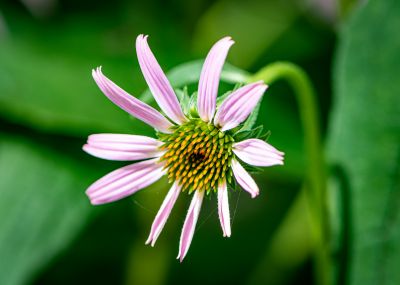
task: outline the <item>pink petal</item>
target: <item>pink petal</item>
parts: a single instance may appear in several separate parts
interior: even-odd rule
[[[167,116],[173,121],[178,124],[184,123],[187,119],[183,113],[180,105],[175,93],[166,76],[159,65],[148,45],[147,40],[147,36],[139,35],[136,40],[136,50],[139,63],[144,77],[157,103]]]
[[[259,189],[255,181],[236,159],[232,159],[232,164],[231,164],[234,176],[241,187],[246,191],[251,194],[251,197],[254,198],[259,194]]]
[[[92,204],[95,205],[112,202],[126,197],[148,186],[156,181],[164,175],[163,163],[160,163],[158,158],[143,161],[123,167],[112,172],[103,177],[91,185],[86,192]]]
[[[83,150],[92,155],[100,158],[112,160],[122,160],[124,161],[145,159],[150,158],[159,157],[165,152],[158,149],[162,144],[162,142],[152,138],[144,136],[117,134],[95,134],[88,137],[88,143],[83,146]]]
[[[224,237],[230,237],[231,235],[230,214],[229,210],[228,191],[225,179],[218,187],[218,209],[219,217]]]
[[[198,91],[198,99],[197,103],[198,107],[198,111],[201,119],[206,122],[210,121],[214,114],[216,106],[216,101],[221,72],[230,47],[234,44],[230,37],[225,37],[217,42],[211,49],[208,54],[203,65],[200,77]]]
[[[153,247],[164,226],[178,197],[181,190],[181,187],[177,184],[179,183],[175,182],[169,191],[162,204],[156,216],[152,225],[150,234],[146,242],[146,244],[152,243],[151,244]]]
[[[265,142],[259,139],[249,139],[233,144],[233,152],[243,161],[251,165],[258,166],[262,166],[283,165],[283,157],[284,153],[279,151],[272,146]]]
[[[244,86],[235,91],[226,98],[221,105],[218,110],[213,121],[216,126],[222,127],[221,131],[225,131],[233,128],[237,126],[241,123],[248,117],[255,107],[259,101],[265,91],[268,87],[261,81],[253,83]]]
[[[115,104],[133,116],[139,119],[158,130],[164,133],[171,133],[170,128],[174,125],[166,119],[163,115],[156,110],[150,106],[142,102],[136,98],[126,92],[102,74],[101,67],[99,67],[95,70],[92,70],[92,75],[97,84],[103,93]]]
[[[204,191],[195,191],[184,223],[181,235],[179,249],[179,253],[177,258],[182,262],[187,253],[191,243],[198,218],[202,203],[204,195]]]

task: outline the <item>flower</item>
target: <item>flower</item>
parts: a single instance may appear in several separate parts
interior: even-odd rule
[[[234,183],[233,176],[238,184],[254,198],[259,194],[259,188],[244,166],[263,166],[282,165],[284,154],[261,139],[253,138],[238,141],[241,125],[249,116],[268,87],[262,81],[251,83],[231,92],[217,108],[217,98],[220,75],[226,57],[233,42],[229,37],[222,38],[211,49],[206,58],[202,69],[198,87],[197,102],[188,112],[184,112],[171,85],[155,58],[147,43],[147,36],[139,35],[136,41],[136,48],[138,60],[145,79],[157,103],[165,115],[127,93],[106,77],[100,67],[92,71],[93,77],[100,89],[111,101],[130,114],[151,126],[157,131],[158,139],[143,136],[123,134],[91,134],[83,148],[87,153],[103,159],[129,161],[141,161],[113,171],[90,186],[86,192],[93,205],[112,202],[129,196],[160,179],[163,175],[167,175],[172,185],[155,218],[146,244],[154,245],[163,228],[180,193],[187,192],[193,196],[183,227],[180,240],[178,259],[182,262],[187,253],[192,240],[204,196],[217,191],[218,201],[218,213],[224,237],[229,237],[231,233],[228,193],[228,185]]]

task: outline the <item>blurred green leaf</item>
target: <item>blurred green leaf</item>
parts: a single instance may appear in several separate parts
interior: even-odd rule
[[[195,37],[195,46],[200,50],[206,50],[213,41],[223,36],[230,36],[240,44],[236,45],[230,52],[230,57],[233,63],[241,67],[247,67],[254,63],[263,53],[270,46],[285,32],[290,28],[300,12],[294,1],[288,1],[271,0],[267,1],[219,1],[209,9],[199,22]]]
[[[57,254],[67,246],[87,222],[92,209],[83,191],[94,177],[93,172],[86,168],[82,164],[72,160],[65,155],[54,151],[48,150],[31,142],[0,135],[0,215],[2,219],[0,226],[0,284],[25,284]]]
[[[175,204],[172,213],[167,222],[154,248],[149,246],[143,246],[144,242],[148,237],[150,227],[158,210],[164,199],[169,187],[166,176],[151,186],[152,189],[141,191],[138,195],[133,198],[139,200],[141,204],[147,206],[149,211],[136,211],[135,216],[141,226],[141,231],[136,234],[136,238],[129,251],[129,257],[126,272],[126,280],[125,285],[132,285],[141,284],[156,285],[167,284],[171,263],[175,263],[176,255],[176,249],[178,242],[176,235],[180,231],[181,223],[181,218],[187,210],[186,207],[182,207],[182,202]],[[178,214],[180,218],[174,218]]]
[[[349,182],[350,194],[349,206],[352,226],[349,252],[345,253],[344,260],[337,260],[341,266],[348,266],[342,271],[347,276],[338,276],[353,285],[384,284],[400,284],[400,261],[400,100],[398,82],[400,71],[400,37],[398,31],[400,24],[400,2],[396,0],[369,1],[351,17],[340,37],[340,42],[335,71],[336,101],[332,116],[329,140],[329,152],[331,162],[343,169],[344,174]]]
[[[106,19],[99,14],[90,14],[79,17],[66,16],[65,20],[42,23],[24,17],[20,14],[10,12],[6,18],[10,31],[9,35],[1,39],[0,52],[0,115],[8,120],[47,132],[80,136],[95,132],[149,133],[151,129],[140,121],[133,122],[131,117],[108,100],[97,87],[91,75],[91,70],[102,64],[104,73],[117,84],[133,95],[138,96],[144,89],[146,85],[135,58],[134,42],[136,35],[144,31],[132,29],[132,25],[119,23],[113,16]],[[174,53],[182,54],[179,50],[179,40],[170,35],[168,39],[177,46],[172,53],[168,47],[169,42],[154,38],[150,43],[164,67],[166,57],[170,63],[178,61]],[[157,51],[169,51],[164,54]]]
[[[102,131],[129,132],[132,128],[132,122],[128,115],[113,104],[103,95],[91,78],[91,69],[101,64],[92,59],[86,59],[74,54],[70,54],[61,51],[57,54],[49,54],[46,50],[39,47],[28,45],[18,41],[9,39],[3,42],[0,47],[0,112],[10,120],[38,129],[58,133],[77,135],[84,135],[96,131]],[[105,73],[109,76],[107,59],[102,59]],[[129,73],[126,64],[119,67]],[[115,80],[118,84],[121,80]],[[138,127],[144,127],[140,123]]]
[[[246,284],[251,285],[261,284],[265,285],[274,284],[272,285],[287,284],[290,279],[294,279],[293,274],[299,266],[304,263],[310,257],[312,252],[315,247],[315,241],[312,236],[312,231],[309,208],[307,201],[306,192],[304,188],[298,195],[283,219],[270,241],[262,259],[254,268],[249,280]],[[293,242],[293,237],[296,237],[296,242]]]
[[[361,1],[359,0],[339,0],[338,3],[339,13],[341,17],[341,18],[345,18],[351,14],[351,13],[355,8]]]

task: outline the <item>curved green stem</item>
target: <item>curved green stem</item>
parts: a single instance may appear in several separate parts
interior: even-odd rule
[[[323,154],[318,116],[315,93],[310,80],[305,72],[299,67],[291,63],[283,62],[277,62],[267,66],[251,77],[249,81],[264,80],[268,85],[280,79],[284,79],[290,84],[294,91],[299,107],[301,120],[304,131],[305,141],[305,145],[308,163],[308,181],[309,186],[307,188],[311,213],[312,228],[314,229],[315,241],[317,246],[316,253],[316,262],[317,284],[326,285],[330,283],[329,264],[328,237],[328,220],[326,212],[326,181],[325,164]]]

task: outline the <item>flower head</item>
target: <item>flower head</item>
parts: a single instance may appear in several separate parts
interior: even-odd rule
[[[97,134],[89,136],[88,141],[82,148],[90,154],[103,159],[130,161],[140,161],[113,171],[90,186],[86,192],[92,204],[96,205],[115,201],[126,197],[148,186],[166,174],[172,185],[155,218],[146,244],[154,245],[165,224],[180,193],[187,192],[193,196],[183,227],[180,242],[178,258],[182,261],[188,251],[195,229],[204,196],[211,193],[217,193],[219,218],[224,236],[229,237],[231,233],[228,193],[228,189],[235,181],[254,198],[260,193],[257,185],[244,166],[270,166],[283,164],[283,153],[279,151],[261,139],[255,138],[238,140],[242,122],[246,120],[260,100],[267,87],[262,81],[249,84],[231,92],[217,108],[217,99],[220,76],[226,57],[233,42],[228,36],[218,41],[211,49],[204,62],[199,82],[196,106],[187,112],[184,112],[170,83],[156,60],[147,43],[147,36],[139,35],[136,41],[136,49],[139,63],[145,79],[157,103],[165,115],[127,93],[106,77],[100,67],[92,72],[93,77],[102,92],[113,102],[125,111],[156,129],[158,139],[143,136],[122,134]]]

